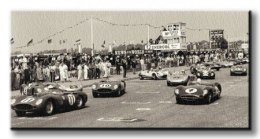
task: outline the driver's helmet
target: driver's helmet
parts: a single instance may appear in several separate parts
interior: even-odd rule
[[[197,83],[201,83],[201,79],[199,77],[197,80]]]

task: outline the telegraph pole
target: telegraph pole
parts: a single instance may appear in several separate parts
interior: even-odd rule
[[[209,28],[209,47],[210,51],[212,46],[211,45],[211,37],[210,39],[211,35],[210,34],[211,30]]]

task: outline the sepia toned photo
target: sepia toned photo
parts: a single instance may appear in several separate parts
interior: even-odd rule
[[[10,103],[11,129],[62,129],[66,128],[101,129],[224,129],[250,129],[250,39],[250,11],[245,11],[11,11],[11,32],[10,40],[11,52],[10,63],[11,69]]]

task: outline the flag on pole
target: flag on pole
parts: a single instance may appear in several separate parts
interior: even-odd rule
[[[105,39],[103,43],[103,44],[100,46],[104,48],[105,46]]]
[[[14,43],[14,39],[12,38],[11,37],[10,43],[13,44]]]
[[[32,39],[27,43],[27,47],[31,45],[33,43],[33,39]]]
[[[80,42],[81,40],[82,39],[78,39],[77,41],[76,39],[76,42]]]

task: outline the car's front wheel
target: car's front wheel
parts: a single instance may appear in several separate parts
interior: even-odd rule
[[[48,116],[53,114],[54,112],[54,103],[50,100],[48,100],[45,105],[43,112],[45,113],[43,114]]]
[[[98,94],[93,92],[92,91],[93,98],[97,98],[98,96]]]
[[[206,100],[206,104],[210,104],[212,100],[212,94],[210,94],[206,97],[205,102]]]
[[[26,114],[26,112],[20,111],[15,111],[17,116],[19,117],[27,115]]]
[[[176,104],[181,104],[181,102],[182,102],[180,98],[176,98]]]
[[[82,96],[78,96],[78,98],[76,100],[76,105],[75,103],[76,109],[81,109],[83,107],[85,103]]]

